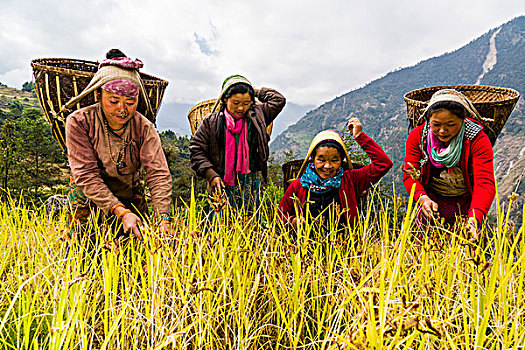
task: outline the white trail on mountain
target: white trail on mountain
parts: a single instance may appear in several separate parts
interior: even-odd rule
[[[512,161],[511,159],[509,166],[509,168],[508,168],[506,173],[504,177],[508,176],[509,175],[511,170],[512,170],[514,163],[513,159]]]
[[[495,40],[496,36],[497,36],[501,29],[501,26],[499,29],[494,32],[489,41],[489,51],[483,65],[483,72],[478,78],[475,84],[480,84],[482,79],[486,73],[490,71],[494,66],[497,62],[497,52]]]

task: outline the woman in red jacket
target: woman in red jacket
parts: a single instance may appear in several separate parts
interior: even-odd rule
[[[392,166],[392,161],[375,141],[362,131],[362,125],[357,118],[351,118],[347,125],[356,141],[371,159],[371,164],[367,165],[362,168],[345,170],[344,161],[351,167],[350,159],[343,141],[338,132],[327,130],[320,133],[313,139],[309,151],[299,172],[300,177],[291,182],[280,203],[279,210],[282,219],[286,224],[296,227],[297,221],[306,217],[304,211],[307,207],[313,218],[325,214],[326,219],[329,205],[339,205],[345,215],[346,223],[352,227],[356,224],[358,217],[358,199],[364,191],[386,174]],[[294,203],[296,197],[300,202],[297,208],[299,212],[295,212]],[[305,207],[304,205],[307,199],[311,202]]]
[[[481,120],[481,117],[467,97],[454,89],[443,89],[434,94],[422,116],[426,119],[425,123],[411,131],[406,142],[406,149],[403,180],[405,187],[408,192],[415,186],[414,198],[421,206],[421,212],[424,218],[441,217],[448,224],[453,224],[458,216],[468,216],[468,228],[473,238],[477,237],[477,229],[490,208],[495,195],[495,185],[493,163],[494,156],[491,144],[481,125],[473,119]]]

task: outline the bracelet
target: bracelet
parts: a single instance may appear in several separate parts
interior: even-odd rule
[[[170,218],[169,214],[165,213],[161,213],[160,215],[161,221],[166,221],[171,222],[171,216]]]
[[[132,212],[131,211],[130,209],[125,209],[119,213],[117,217],[118,220],[121,220],[123,217],[125,215]]]
[[[120,203],[122,202],[117,202],[116,204],[111,207],[110,212],[111,213],[113,214],[115,210],[117,207],[121,207],[125,208],[124,204]]]

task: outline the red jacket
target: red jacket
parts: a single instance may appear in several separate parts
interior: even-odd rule
[[[355,140],[367,154],[371,160],[371,163],[360,169],[345,170],[339,192],[339,196],[342,208],[346,214],[347,223],[354,227],[358,217],[357,200],[364,191],[386,174],[393,164],[391,160],[379,145],[371,138],[363,132]],[[289,223],[296,216],[293,197],[296,196],[304,206],[308,193],[308,189],[302,186],[299,178],[291,182],[280,202],[279,209],[279,213],[284,223]],[[300,215],[304,217],[302,210]]]
[[[469,217],[475,217],[480,224],[490,208],[495,195],[495,183],[493,163],[494,156],[492,146],[485,132],[482,129],[472,140],[465,136],[463,142],[462,153],[460,161],[460,167],[462,170],[465,184],[469,193],[473,196],[469,210]],[[427,195],[426,189],[429,182],[431,165],[429,160],[420,168],[420,160],[424,157],[420,146],[424,124],[413,129],[410,133],[407,140],[406,145],[404,169],[411,169],[408,163],[412,164],[414,168],[421,171],[421,175],[419,180],[415,180],[408,173],[403,173],[403,183],[409,194],[413,185],[415,185],[415,190],[414,199],[417,200],[422,195]],[[426,141],[422,147],[426,147]]]

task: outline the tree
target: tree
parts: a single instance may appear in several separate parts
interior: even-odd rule
[[[60,170],[56,163],[61,160],[61,154],[56,142],[52,137],[50,128],[43,118],[43,114],[41,110],[36,108],[28,108],[23,110],[21,118],[16,122],[20,141],[19,149],[22,160],[19,167],[21,172],[19,178],[26,188],[32,188],[33,191],[32,196],[36,198],[38,196],[39,188],[43,186],[52,186],[57,183]]]
[[[22,87],[22,91],[28,92],[32,92],[34,91],[33,84],[30,82],[26,82],[24,83],[23,83]]]
[[[347,149],[350,158],[353,163],[357,163],[362,165],[366,165],[370,163],[368,156],[361,148],[358,144],[353,137],[351,132],[346,129],[340,131],[340,133]]]
[[[189,147],[190,139],[186,136],[177,136],[173,131],[169,130],[160,134],[162,145],[172,177],[172,194],[174,205],[181,205],[180,199],[186,202],[189,202],[192,183],[196,193],[205,193],[207,185],[206,180],[199,178],[191,168]]]
[[[24,108],[20,101],[19,102],[17,99],[13,99],[9,102],[7,107],[11,110],[7,113],[7,117],[10,119],[16,119],[20,117]]]
[[[35,108],[28,108],[23,110],[20,117],[14,120],[6,119],[0,129],[0,164],[1,188],[15,196],[19,196],[22,192],[34,198],[38,198],[41,194],[42,186],[52,186],[60,182],[60,167],[56,164],[62,160],[60,151],[51,135],[51,130],[43,118],[42,110]]]
[[[9,180],[12,176],[12,166],[17,163],[17,147],[19,143],[16,133],[16,125],[14,121],[8,119],[4,121],[0,129],[0,164],[1,184],[1,188],[4,190],[1,195],[4,196],[9,187]]]

